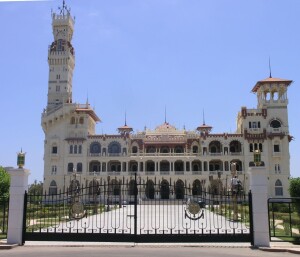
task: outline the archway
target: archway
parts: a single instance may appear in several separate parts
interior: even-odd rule
[[[168,181],[167,180],[163,180],[161,183],[160,193],[161,195],[161,199],[169,199],[170,190]]]

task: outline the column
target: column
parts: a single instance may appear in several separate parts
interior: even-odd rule
[[[11,178],[10,192],[9,207],[8,230],[7,241],[8,244],[15,244],[22,245],[23,243],[22,237],[23,231],[23,227],[24,205],[24,198],[25,192],[28,188],[28,177],[30,173],[27,169],[19,168],[15,169],[8,170]]]
[[[257,166],[253,167],[249,167],[248,173],[250,182],[249,187],[252,193],[253,224],[254,242],[254,246],[261,246],[268,247],[270,246],[269,235],[269,231],[268,208],[268,185],[267,172],[265,166]]]

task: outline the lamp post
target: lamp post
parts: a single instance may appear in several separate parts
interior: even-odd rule
[[[236,167],[236,163],[234,162],[232,163],[231,164],[231,176],[232,174],[231,185],[232,200],[233,204],[233,220],[236,221],[238,220],[238,216],[237,201],[237,192],[238,194],[237,188]]]
[[[110,187],[109,182],[110,184],[110,176],[108,176],[107,179],[108,183],[107,190],[107,211],[110,211],[109,202]]]

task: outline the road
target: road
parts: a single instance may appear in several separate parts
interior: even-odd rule
[[[249,257],[254,256],[276,257],[289,256],[296,256],[292,253],[272,252],[266,252],[259,250],[246,247],[241,248],[237,247],[187,247],[174,245],[166,247],[142,246],[116,246],[94,247],[59,247],[43,246],[45,247],[37,246],[26,246],[14,248],[10,250],[0,250],[0,257],[47,257],[51,256],[60,257],[97,257],[101,256],[108,257],[119,257],[120,255],[123,257],[154,257],[152,256],[159,257],[193,257],[197,256],[212,257],[234,257],[236,256],[241,257],[245,256]]]

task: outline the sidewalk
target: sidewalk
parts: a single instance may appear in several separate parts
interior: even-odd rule
[[[250,243],[136,243],[128,242],[130,243],[110,242],[77,242],[45,241],[27,241],[23,247],[115,247],[147,247],[154,248],[183,247],[220,248],[251,248]],[[276,252],[288,252],[298,254],[300,254],[300,245],[295,245],[291,243],[285,242],[271,242],[270,247],[259,247],[259,249],[263,251]],[[4,240],[0,240],[0,250],[11,249],[19,245],[8,245],[5,238]]]

